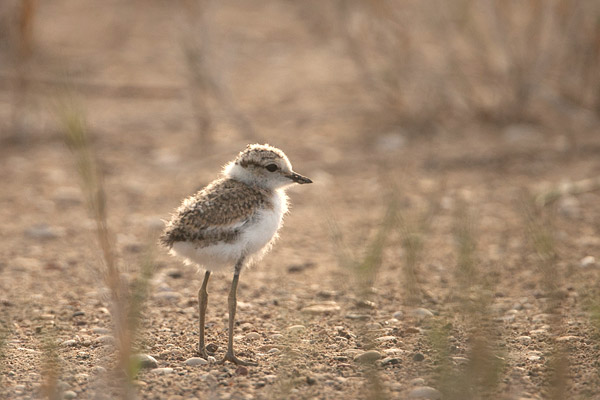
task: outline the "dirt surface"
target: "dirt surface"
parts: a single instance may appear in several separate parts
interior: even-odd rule
[[[223,102],[209,95],[208,106],[213,116],[210,147],[199,138],[182,41],[192,33],[185,29],[187,13],[167,2],[40,2],[35,27],[35,52],[27,67],[29,75],[52,81],[68,72],[75,82],[72,89],[87,118],[95,151],[104,175],[110,229],[114,232],[120,265],[126,277],[134,279],[149,242],[157,264],[142,321],[139,351],[156,358],[158,368],[141,370],[134,383],[140,397],[174,399],[415,398],[419,392],[428,398],[464,391],[464,398],[536,399],[549,398],[600,399],[600,344],[592,319],[600,271],[600,193],[592,190],[564,195],[538,212],[528,214],[527,194],[598,176],[600,169],[600,136],[596,122],[574,116],[568,123],[580,128],[570,135],[551,125],[517,122],[501,125],[478,123],[433,127],[424,133],[374,120],[369,97],[357,84],[358,74],[341,41],[317,20],[311,22],[293,2],[223,3],[211,10],[213,65],[239,112],[254,124],[254,137],[241,130]],[[26,86],[16,141],[10,127],[16,99],[6,84],[0,92],[0,115],[4,123],[0,151],[0,308],[5,327],[0,362],[1,398],[41,398],[49,360],[56,356],[57,387],[64,398],[111,398],[117,394],[109,296],[102,278],[102,258],[79,185],[79,178],[52,109],[59,89],[39,81]],[[174,259],[152,242],[179,201],[210,181],[248,142],[267,142],[284,150],[297,170],[316,183],[289,189],[292,206],[275,247],[260,264],[241,273],[235,337],[238,356],[259,362],[259,367],[237,367],[231,364],[187,365],[197,342],[197,293],[203,275]],[[210,281],[207,323],[208,342],[217,347],[215,358],[222,357],[226,344],[228,275],[215,275]],[[367,278],[346,265],[343,254],[361,261],[379,232],[384,232],[381,265]],[[462,255],[457,249],[457,227],[464,227],[473,240],[471,280],[460,281],[456,272]],[[414,231],[422,242],[413,282],[408,281],[406,233]],[[397,200],[398,223],[386,231],[381,229],[392,194]],[[541,261],[535,238],[547,232],[553,257]],[[499,367],[492,383],[469,381],[477,369],[491,369]],[[485,332],[485,350],[475,351],[477,332]],[[374,361],[360,363],[361,354],[376,350]],[[14,76],[12,66],[5,62],[2,76]],[[457,388],[443,378],[456,375]],[[114,90],[127,85],[144,90]],[[362,104],[372,112],[358,112]]]

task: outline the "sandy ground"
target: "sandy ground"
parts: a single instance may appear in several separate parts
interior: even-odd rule
[[[75,85],[104,176],[110,228],[115,235],[120,265],[128,277],[135,277],[147,245],[154,248],[156,269],[142,321],[139,351],[156,358],[158,368],[141,370],[134,384],[141,398],[189,399],[352,398],[435,398],[463,390],[465,398],[539,399],[548,398],[600,399],[600,348],[589,307],[598,296],[599,263],[586,256],[600,258],[600,194],[593,191],[564,196],[545,208],[537,221],[547,222],[539,232],[549,232],[556,257],[544,265],[539,259],[525,209],[527,194],[599,175],[600,136],[592,123],[581,122],[582,129],[572,136],[548,126],[513,122],[505,126],[470,123],[451,130],[438,126],[421,135],[399,126],[382,126],[356,110],[370,99],[356,86],[357,73],[341,42],[310,25],[290,2],[265,2],[249,7],[227,4],[212,10],[214,66],[238,107],[259,132],[252,138],[239,130],[221,101],[208,100],[214,121],[210,148],[200,142],[189,90],[190,82],[182,48],[186,15],[163,2],[149,2],[147,7],[124,2],[55,2],[40,5],[36,28],[36,52],[29,68],[31,75],[54,79],[67,71],[77,81],[101,85],[145,87],[146,92],[117,94],[110,90]],[[8,131],[15,99],[12,90],[0,90],[0,114],[6,123],[0,148],[0,305],[5,333],[2,347],[0,397],[22,399],[43,397],[44,367],[52,353],[57,357],[58,388],[64,398],[111,398],[116,392],[110,303],[101,273],[101,254],[95,241],[94,223],[86,209],[72,157],[64,143],[52,108],[58,92],[49,85],[31,84],[24,97],[18,141]],[[153,244],[153,237],[182,198],[208,183],[248,142],[264,141],[284,149],[298,172],[312,178],[315,184],[289,189],[292,206],[274,250],[259,264],[241,274],[235,337],[239,356],[259,362],[258,368],[229,365],[188,365],[197,341],[197,293],[202,277],[193,267],[186,267]],[[403,223],[387,230],[380,267],[370,282],[344,264],[344,253],[360,261],[383,223],[389,196],[394,194]],[[216,275],[210,280],[207,336],[221,357],[226,345],[228,275]],[[457,226],[467,226],[474,241],[471,287],[466,291],[457,278]],[[406,279],[406,229],[417,231],[423,245],[412,284]],[[473,369],[499,369],[493,383],[472,382]],[[486,333],[486,351],[473,351],[477,331]],[[555,296],[548,295],[548,275],[555,284]],[[429,215],[424,229],[418,228],[423,215]],[[457,373],[454,386],[443,379]],[[555,363],[562,348],[566,361]],[[363,353],[375,361],[360,363]],[[445,331],[442,346],[435,338]]]

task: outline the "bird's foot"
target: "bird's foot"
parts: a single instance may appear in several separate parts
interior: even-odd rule
[[[209,354],[208,353],[206,350],[207,349],[196,349],[196,355],[200,357],[205,359],[206,360]]]
[[[210,345],[208,346],[204,347],[198,347],[196,350],[196,354],[200,357],[206,359],[204,360],[208,360],[208,356],[210,356],[214,355],[214,352],[211,352],[210,349]]]
[[[229,361],[237,365],[248,366],[256,366],[259,364],[258,363],[247,361],[242,360],[236,357],[233,353],[234,352],[227,352],[224,357],[219,363],[219,364],[223,364],[227,361]]]

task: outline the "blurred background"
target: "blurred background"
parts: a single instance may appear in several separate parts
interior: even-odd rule
[[[594,1],[434,1],[425,3],[416,1],[273,1],[248,4],[208,1],[80,1],[75,4],[60,1],[4,0],[0,9],[2,114],[4,143],[49,140],[57,130],[47,103],[66,87],[80,96],[91,125],[100,137],[117,133],[169,152],[156,136],[168,137],[172,146],[204,151],[213,145],[302,135],[304,145],[332,145],[333,137],[384,147],[410,138],[437,135],[461,135],[476,125],[481,129],[496,130],[510,142],[536,133],[565,151],[577,145],[577,133],[593,131],[600,106],[600,50],[599,5]],[[192,137],[202,145],[190,146]]]
[[[381,326],[396,312],[418,306],[455,323],[458,355],[473,360],[467,332],[488,317],[498,331],[479,330],[480,337],[498,338],[506,369],[484,390],[540,398],[544,389],[558,400],[566,392],[598,399],[597,333],[600,328],[597,258],[600,254],[600,129],[600,3],[596,0],[406,0],[266,1],[124,0],[0,0],[0,216],[2,288],[18,310],[5,306],[4,313],[20,316],[21,340],[28,341],[38,314],[51,315],[46,296],[57,298],[56,305],[80,308],[108,324],[108,316],[96,312],[102,299],[98,275],[86,266],[101,264],[91,233],[96,225],[86,211],[74,162],[65,141],[67,107],[87,131],[106,191],[107,217],[114,235],[119,261],[134,276],[149,231],[157,231],[181,199],[213,180],[221,167],[249,143],[264,142],[283,148],[298,172],[310,177],[316,184],[289,190],[293,206],[277,246],[261,265],[241,279],[241,295],[283,317],[275,322],[259,318],[263,313],[248,306],[244,312],[259,330],[280,329],[292,320],[314,327],[299,316],[304,307],[326,299],[324,327],[347,325],[359,310]],[[155,311],[170,307],[179,312],[149,315],[146,324],[172,324],[191,331],[193,316],[184,313],[194,301],[200,275],[157,250],[158,292],[179,293],[175,304],[150,296]],[[438,371],[432,354],[440,354],[410,319],[394,318],[407,352],[417,348],[427,356],[422,364],[407,353],[401,361],[412,368],[384,371],[384,390],[409,390],[385,385],[438,373],[436,385],[448,399],[471,383]],[[568,362],[548,365],[530,358],[532,349],[553,352],[560,341],[571,343]],[[215,280],[216,304],[224,305],[229,279]],[[469,300],[482,306],[459,323]],[[267,293],[289,308],[284,312],[264,297]],[[64,341],[84,325],[65,328]],[[162,352],[159,337],[149,341]],[[548,325],[541,314],[556,316]],[[544,374],[548,371],[571,371],[562,375]],[[470,374],[485,368],[475,363]]]

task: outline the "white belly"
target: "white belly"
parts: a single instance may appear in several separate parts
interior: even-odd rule
[[[272,199],[273,209],[265,209],[258,212],[252,220],[245,226],[235,242],[229,243],[220,243],[204,247],[197,247],[191,242],[174,242],[171,253],[180,257],[188,264],[195,264],[204,269],[215,271],[233,268],[236,262],[245,254],[246,260],[246,265],[259,261],[270,249],[272,244],[277,237],[277,232],[282,224],[283,216],[287,211],[287,197],[282,190],[276,190]]]

